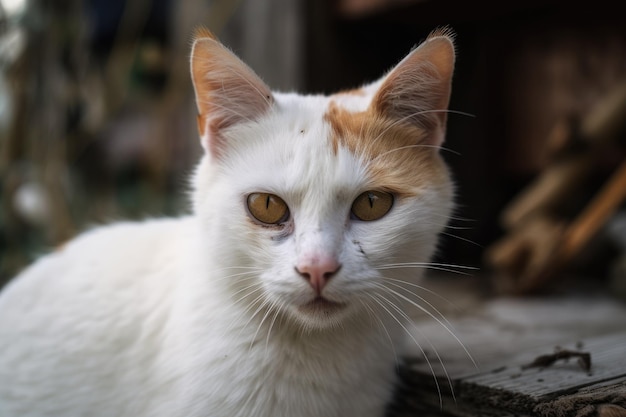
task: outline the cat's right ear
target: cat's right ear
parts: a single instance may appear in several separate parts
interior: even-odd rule
[[[259,77],[255,72],[224,46],[207,29],[198,29],[195,34],[191,56],[191,73],[198,110],[198,127],[203,148],[212,156],[219,158],[225,149],[225,140],[222,134],[225,129],[238,123],[255,120],[267,111],[273,102],[273,97],[269,88]]]
[[[443,28],[435,31],[429,35],[427,39],[410,53],[381,80],[372,86],[377,89],[371,105],[374,111],[391,119],[414,125],[429,131],[428,140],[430,145],[440,146],[444,140],[455,58],[455,50],[453,41],[454,35],[450,29]]]

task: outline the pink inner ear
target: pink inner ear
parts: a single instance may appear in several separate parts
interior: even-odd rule
[[[372,102],[372,110],[392,119],[408,123],[430,131],[430,140],[431,144],[438,146],[443,142],[447,117],[447,111],[451,89],[451,81],[454,64],[454,48],[450,39],[445,36],[438,36],[426,41],[401,61],[384,79]]]
[[[260,78],[253,71],[231,52],[213,38],[200,38],[195,41],[192,52],[191,62],[192,78],[199,112],[198,119],[198,126],[204,149],[214,156],[219,157],[227,146],[223,133],[224,129],[239,123],[254,121],[268,110],[273,102],[273,97],[270,90]]]

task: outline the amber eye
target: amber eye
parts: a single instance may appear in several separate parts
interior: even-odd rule
[[[275,195],[267,193],[252,193],[247,198],[247,205],[249,213],[257,220],[262,223],[272,225],[283,223],[289,219],[289,210],[285,202],[279,197]]]
[[[351,213],[356,218],[363,221],[371,221],[380,219],[388,213],[393,204],[393,195],[389,193],[380,191],[366,191],[358,196],[352,204]]]

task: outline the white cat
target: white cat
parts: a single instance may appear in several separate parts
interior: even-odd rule
[[[272,93],[259,77],[207,31],[198,31],[191,56],[191,69],[199,111],[198,122],[204,154],[193,179],[193,214],[182,218],[115,224],[88,231],[23,271],[0,295],[0,417],[102,416],[163,417],[337,417],[341,416],[382,417],[392,396],[400,347],[406,325],[405,304],[413,297],[411,287],[430,258],[452,205],[452,185],[439,153],[444,136],[455,52],[449,31],[437,30],[379,81],[359,89],[328,96]]]

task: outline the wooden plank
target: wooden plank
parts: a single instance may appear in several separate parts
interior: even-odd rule
[[[494,368],[478,374],[460,378],[466,383],[478,384],[487,387],[510,390],[515,391],[536,399],[544,397],[557,395],[563,390],[568,390],[575,386],[585,386],[620,377],[626,374],[626,332],[597,337],[587,340],[583,339],[572,344],[559,347],[575,351],[590,352],[592,364],[590,372],[585,371],[575,360],[560,360],[551,365],[543,367],[539,366],[530,367],[523,369],[525,365],[531,364],[538,356],[553,353],[557,346],[535,349],[523,353],[501,365],[492,365]]]
[[[458,382],[460,399],[473,402],[477,395],[488,400],[491,406],[501,408],[515,408],[521,411],[531,412],[539,403],[553,399],[570,392],[586,387],[626,377],[626,332],[591,339],[583,341],[582,350],[591,354],[592,367],[590,372],[585,371],[575,361],[557,362],[549,367],[523,369],[523,365],[530,364],[537,356],[552,353],[554,346],[525,352],[490,371],[463,378]],[[578,342],[572,342],[568,348],[576,350]]]
[[[599,417],[622,417],[626,416],[626,378],[621,378],[618,380],[614,380],[588,387],[583,388],[572,394],[559,397],[554,400],[540,404],[532,411],[539,417],[561,417],[574,415],[579,416],[584,413],[587,415],[596,415]]]
[[[416,354],[400,368],[401,384],[389,416],[398,417],[421,416],[452,416],[457,417],[498,416],[542,417],[576,415],[576,413],[560,413],[568,407],[590,407],[595,415],[609,416],[622,406],[618,397],[610,393],[626,389],[626,305],[610,298],[589,295],[585,297],[508,298],[488,301],[480,308],[443,321],[450,331],[433,320],[418,321],[413,338],[424,345],[426,357]],[[544,368],[522,368],[541,355],[553,353],[556,346],[575,351],[589,352],[591,356],[590,373],[579,366],[575,358],[568,361],[560,360]],[[476,369],[464,349],[470,352],[478,364]],[[597,403],[590,404],[594,398],[598,399]]]

